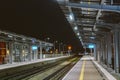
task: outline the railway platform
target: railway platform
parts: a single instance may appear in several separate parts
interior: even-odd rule
[[[118,80],[115,78],[106,70],[94,60],[94,58],[90,56],[83,56],[76,64],[65,76],[62,80]]]

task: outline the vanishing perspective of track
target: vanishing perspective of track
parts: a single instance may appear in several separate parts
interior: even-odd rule
[[[56,71],[53,70],[53,73],[51,73],[47,75],[46,76],[41,78],[41,77],[40,76],[39,80],[43,80],[42,78],[44,78],[44,80],[51,80],[55,80],[59,79],[65,75],[65,72],[66,74],[77,61],[77,59],[78,61],[80,57],[77,57],[75,56],[73,57],[66,58],[58,61],[53,62],[55,61],[51,62],[53,63],[44,64],[40,66],[35,67],[28,69],[23,70],[16,73],[7,74],[6,72],[6,75],[2,76],[0,76],[0,80],[27,80],[31,79],[32,80],[32,78],[42,74],[45,72],[50,73],[47,71],[54,69],[54,67],[59,66],[63,63],[67,62],[67,64],[65,64],[62,66],[56,69]]]

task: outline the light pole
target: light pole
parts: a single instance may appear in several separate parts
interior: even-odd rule
[[[59,43],[59,51],[61,54],[61,45],[64,43],[60,42],[62,43]]]
[[[63,44],[63,54],[65,52],[65,48],[66,44]]]
[[[48,47],[49,46],[45,45],[45,53],[48,53],[48,51],[46,50]],[[48,37],[46,39],[45,37],[45,42],[47,42],[51,39]]]
[[[56,48],[55,43],[59,42],[58,41],[54,41],[54,54],[56,52]]]

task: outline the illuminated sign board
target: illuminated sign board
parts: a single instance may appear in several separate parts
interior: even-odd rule
[[[37,50],[39,48],[36,46],[32,46],[32,50]]]
[[[95,45],[91,44],[87,47],[90,48],[94,48],[94,46]]]

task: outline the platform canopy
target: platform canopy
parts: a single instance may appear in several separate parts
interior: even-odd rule
[[[78,38],[79,38],[83,46],[87,46],[86,45],[91,43],[93,44],[97,44],[95,43],[101,40],[101,39],[105,37],[105,35],[113,30],[113,28],[118,27],[119,24],[120,26],[120,11],[119,0],[118,1],[116,4],[115,0],[57,0],[58,3],[68,21],[71,25],[71,26],[77,37]]]

